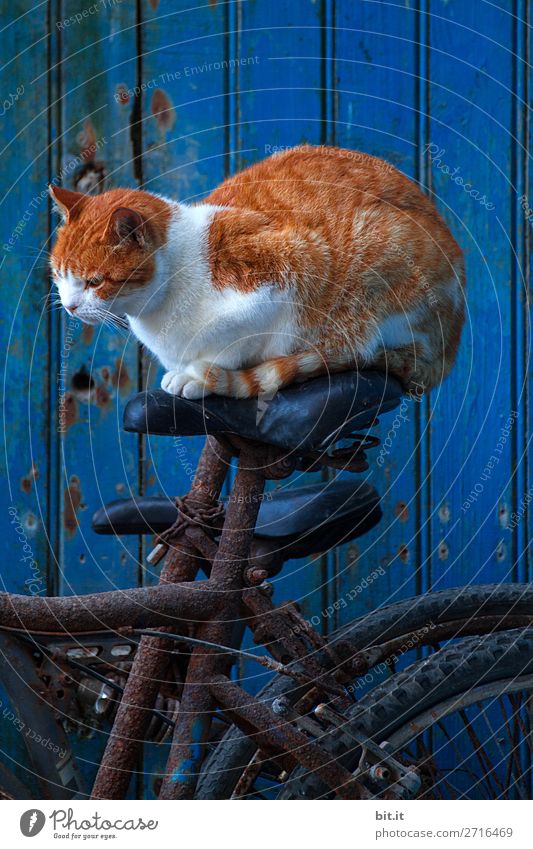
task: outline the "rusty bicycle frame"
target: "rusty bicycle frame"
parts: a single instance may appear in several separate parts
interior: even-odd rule
[[[0,627],[9,629],[70,634],[111,629],[125,635],[145,629],[157,629],[158,636],[142,635],[92,791],[92,798],[115,799],[124,797],[142,745],[172,648],[172,637],[176,634],[192,647],[178,716],[160,795],[160,799],[190,799],[194,794],[215,709],[222,708],[228,719],[253,736],[262,752],[274,754],[283,767],[303,766],[316,772],[338,797],[354,799],[368,794],[349,772],[299,730],[233,683],[227,676],[243,630],[235,627],[245,619],[257,640],[268,646],[271,657],[252,657],[265,667],[293,678],[295,684],[315,687],[327,698],[346,699],[342,685],[342,663],[334,656],[335,676],[317,660],[309,646],[334,653],[291,603],[276,609],[270,600],[269,585],[263,584],[269,570],[260,567],[269,559],[259,551],[256,566],[250,549],[266,479],[283,479],[293,472],[297,462],[277,448],[233,436],[207,437],[189,494],[178,500],[179,519],[161,538],[152,555],[165,555],[159,586],[98,593],[75,597],[38,598],[0,593]],[[238,465],[225,516],[219,498],[233,456],[238,456]],[[367,437],[351,448],[352,471],[367,468],[363,448],[369,445]],[[309,457],[309,464],[341,462],[333,455]],[[201,565],[209,574],[208,580],[194,580]],[[221,530],[218,545],[212,537]]]
[[[222,709],[226,718],[255,740],[259,753],[245,769],[234,794],[258,773],[262,760],[273,760],[286,774],[298,764],[315,773],[337,798],[361,799],[370,795],[364,785],[314,739],[292,724],[292,710],[276,712],[229,680],[232,657],[243,655],[276,672],[290,677],[303,700],[319,706],[314,712],[334,724],[343,724],[341,710],[351,704],[343,685],[400,649],[393,641],[374,648],[374,653],[353,651],[349,644],[328,644],[290,602],[274,607],[267,578],[284,559],[252,539],[266,480],[287,478],[297,466],[297,459],[275,447],[234,436],[207,437],[189,493],[177,500],[178,520],[160,537],[148,561],[164,560],[159,586],[68,597],[43,598],[0,593],[0,629],[37,633],[74,634],[114,631],[124,636],[141,636],[91,794],[94,799],[124,799],[150,724],[159,689],[168,668],[176,638],[190,647],[191,652],[159,799],[193,799],[216,709]],[[376,438],[355,436],[352,447],[298,458],[298,468],[311,469],[326,465],[358,472],[368,468],[364,450],[377,444]],[[460,631],[482,633],[522,624],[522,617],[480,617],[468,627],[452,621],[438,627],[431,640],[447,639]],[[244,624],[251,628],[255,641],[268,649],[270,657],[253,655],[239,649]],[[225,512],[219,498],[233,456],[238,457],[238,467]],[[388,757],[369,740],[360,740],[363,750],[372,753],[378,763]],[[207,580],[195,580],[200,567],[208,574]],[[392,768],[401,773],[401,765],[389,757]]]

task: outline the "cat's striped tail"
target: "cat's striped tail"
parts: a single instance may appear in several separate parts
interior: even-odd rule
[[[205,394],[209,393],[242,399],[263,396],[273,397],[278,390],[293,383],[324,374],[346,370],[353,362],[353,355],[326,355],[318,351],[311,350],[268,360],[257,366],[239,370],[231,370],[204,363],[195,363],[193,368],[198,381],[203,383]]]

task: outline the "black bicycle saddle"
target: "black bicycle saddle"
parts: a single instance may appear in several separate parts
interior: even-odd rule
[[[160,435],[185,436],[232,433],[260,442],[303,453],[326,448],[337,440],[348,436],[356,430],[369,427],[378,415],[394,408],[399,404],[403,390],[396,379],[376,371],[351,371],[317,378],[279,390],[272,399],[256,398],[242,400],[210,395],[201,400],[193,401],[171,395],[161,390],[143,391],[129,400],[124,412],[124,426],[127,431]]]
[[[382,515],[377,491],[367,483],[351,479],[330,481],[267,493],[261,504],[255,532],[255,538],[275,542],[283,551],[284,559],[306,556],[317,551],[322,551],[364,534],[378,522]],[[177,508],[173,500],[165,496],[144,497],[133,499],[119,499],[105,505],[93,515],[92,526],[95,533],[120,535],[161,533],[172,525],[177,517]]]

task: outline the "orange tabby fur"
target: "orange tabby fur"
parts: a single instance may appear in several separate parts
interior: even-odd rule
[[[138,331],[139,337],[158,354],[168,369],[189,372],[189,397],[199,397],[200,391],[244,397],[275,390],[291,382],[322,373],[361,366],[378,366],[398,376],[408,390],[430,389],[447,375],[455,361],[464,317],[464,271],[462,253],[431,201],[404,175],[380,159],[346,150],[303,146],[271,157],[224,181],[200,206],[213,207],[201,240],[213,294],[234,291],[243,301],[263,286],[289,293],[296,315],[292,347],[264,357],[243,353],[240,363],[227,365],[199,350],[191,366],[169,366],[163,353]],[[179,240],[180,222],[185,220],[185,208],[141,191],[115,190],[91,199],[55,188],[52,192],[68,220],[60,231],[51,260],[56,273],[68,271],[78,278],[103,278],[93,293],[108,305],[115,295],[118,304],[124,290],[139,289],[154,277],[158,250],[164,247],[172,218],[174,238]],[[129,209],[138,215],[139,226],[130,231],[119,222]],[[131,324],[136,333],[141,319]],[[262,331],[259,314],[256,333]]]
[[[335,329],[329,324],[327,342],[331,350],[341,352],[352,334],[363,340],[378,315],[389,315],[431,292],[441,321],[434,326],[434,316],[429,317],[432,354],[429,363],[415,344],[381,354],[375,363],[397,375],[409,387],[429,389],[448,375],[457,353],[464,316],[463,295],[449,300],[445,282],[456,279],[463,291],[465,282],[461,251],[431,201],[408,178],[381,159],[347,150],[306,146],[275,155],[228,179],[212,193],[205,202],[231,207],[215,216],[210,233],[210,260],[215,286],[231,285],[246,291],[269,277],[282,286],[288,275],[297,287],[304,307],[302,315],[308,325],[316,324],[317,313],[329,315],[339,326]],[[313,356],[311,363],[300,367],[301,353],[275,363],[284,384],[299,378],[301,371],[308,376],[325,372],[328,357]],[[341,356],[329,364],[329,371],[346,369],[353,362]],[[258,382],[253,368],[241,375],[256,395]],[[389,244],[405,245],[405,256],[386,249]],[[220,373],[210,379],[212,390],[223,377]]]

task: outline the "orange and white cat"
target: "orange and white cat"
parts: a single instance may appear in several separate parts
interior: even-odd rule
[[[380,159],[343,149],[303,146],[275,155],[224,181],[203,203],[187,205],[142,191],[115,189],[93,197],[52,186],[50,190],[63,219],[51,257],[51,268],[65,309],[86,323],[113,322],[125,316],[134,335],[160,360],[166,370],[161,386],[168,392],[194,400],[210,393],[242,398],[273,392],[292,382],[328,372],[371,367],[385,369],[399,377],[406,389],[428,390],[448,374],[455,359],[464,317],[464,269],[461,251],[431,201],[408,178]]]

